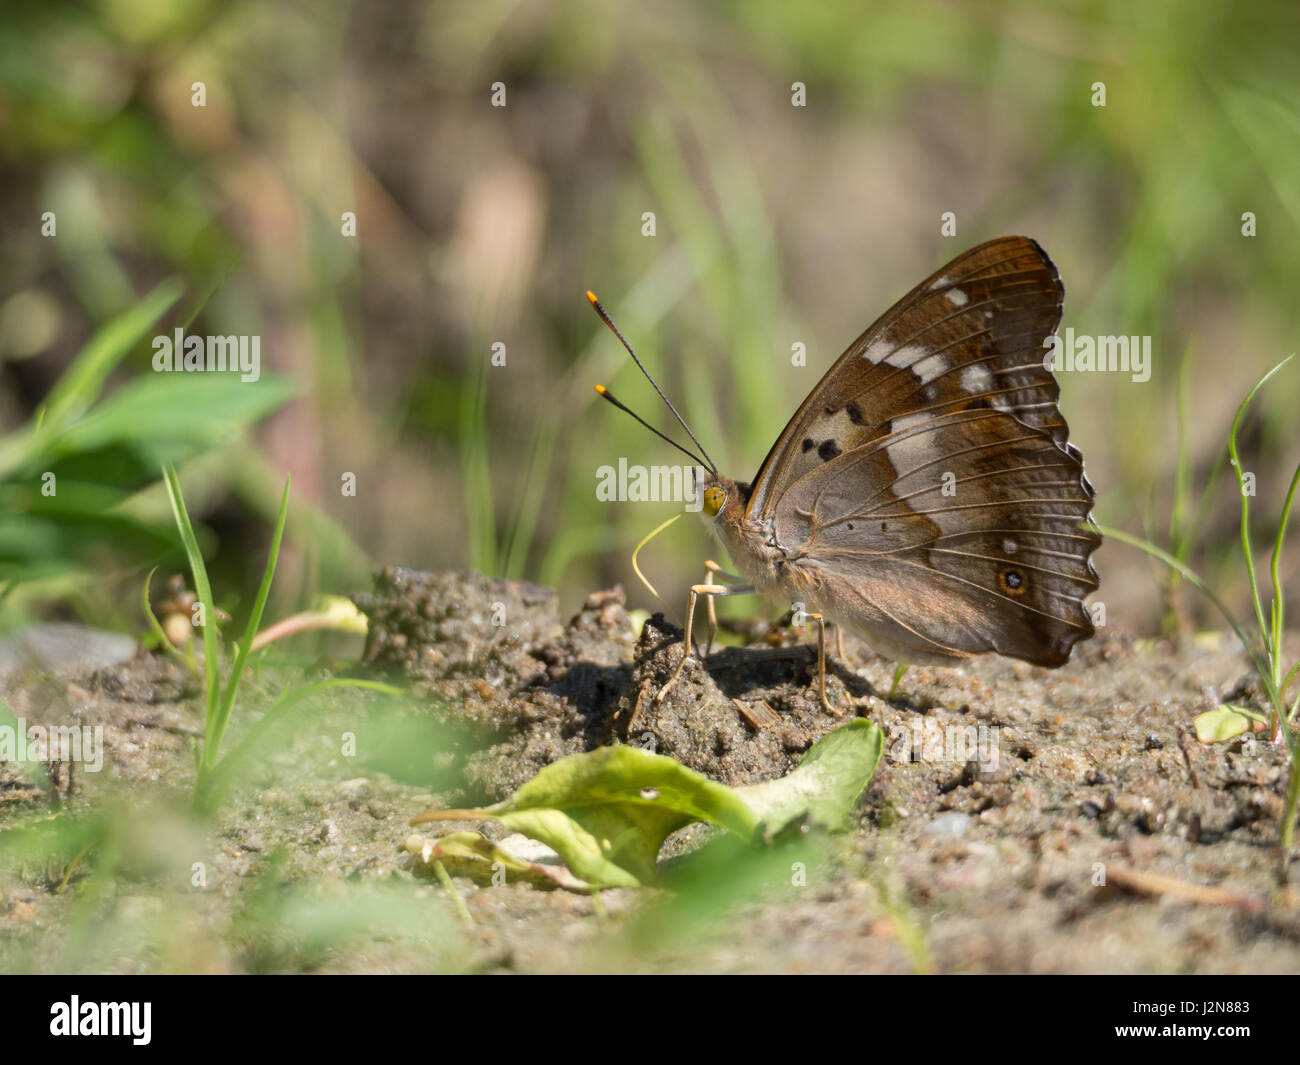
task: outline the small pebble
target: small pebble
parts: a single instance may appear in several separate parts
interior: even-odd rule
[[[971,822],[971,817],[967,814],[960,812],[954,811],[942,815],[929,822],[923,829],[923,834],[942,839],[959,839],[965,834]]]

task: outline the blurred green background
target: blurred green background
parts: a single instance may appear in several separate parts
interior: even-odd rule
[[[0,19],[0,583],[0,626],[68,614],[139,630],[138,586],[150,567],[184,568],[156,466],[177,461],[222,603],[237,614],[256,586],[284,473],[294,476],[290,524],[270,619],[319,591],[353,592],[377,563],[474,568],[558,585],[570,609],[590,590],[622,580],[634,606],[661,608],[631,575],[630,548],[679,506],[597,501],[596,468],[607,463],[673,463],[677,454],[595,397],[598,380],[666,429],[668,416],[582,296],[594,288],[725,472],[748,480],[801,398],[859,330],[935,267],[979,241],[1014,232],[1035,236],[1055,259],[1067,287],[1064,325],[1086,334],[1151,334],[1155,361],[1148,383],[1111,373],[1063,378],[1062,406],[1098,491],[1097,518],[1169,545],[1172,513],[1176,546],[1243,608],[1244,582],[1234,555],[1237,507],[1222,453],[1233,408],[1258,376],[1297,347],[1294,314],[1300,199],[1300,10],[1281,3],[718,3],[223,3],[107,0],[83,5],[8,2]],[[1262,535],[1270,531],[1300,448],[1295,431],[1300,365],[1269,385],[1245,439]],[[261,336],[263,380],[234,387],[152,374],[150,340],[181,325],[202,334]],[[1165,606],[1158,570],[1133,549],[1110,543],[1096,557],[1111,627],[1152,632]],[[641,557],[672,615],[715,547],[698,521],[678,523]],[[1198,527],[1196,501],[1215,469],[1219,475]],[[1211,622],[1200,601],[1183,599],[1190,619]],[[939,234],[944,211],[956,212],[957,236]],[[793,343],[807,344],[807,367],[791,366]],[[806,84],[807,107],[792,107],[792,83]],[[44,472],[59,480],[54,500],[39,492]],[[1254,212],[1258,235],[1242,236],[1242,213]],[[356,497],[340,493],[343,473],[357,475]],[[340,232],[347,211],[356,213],[357,236]],[[1185,434],[1176,418],[1182,365]]]

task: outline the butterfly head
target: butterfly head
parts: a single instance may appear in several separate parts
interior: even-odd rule
[[[750,486],[736,482],[720,474],[703,469],[698,490],[701,494],[701,511],[706,517],[727,522],[737,522],[743,513],[751,491]]]

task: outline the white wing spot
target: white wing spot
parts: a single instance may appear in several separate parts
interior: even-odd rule
[[[985,365],[977,363],[966,366],[961,370],[960,383],[963,390],[970,394],[976,394],[992,390],[994,383],[993,375]]]
[[[919,378],[922,385],[927,384],[950,369],[950,365],[946,357],[939,353],[932,353],[930,348],[920,345],[906,345],[895,349],[888,340],[881,339],[871,343],[863,353],[863,358],[874,364],[883,363],[901,369],[911,369]]]
[[[941,354],[937,353],[921,359],[913,364],[911,368],[919,378],[922,385],[926,385],[949,370],[950,366],[946,358]]]
[[[993,311],[989,310],[985,310],[984,315],[985,319],[991,319],[993,316]]]
[[[900,477],[911,471],[926,464],[934,455],[935,445],[934,432],[907,432],[932,420],[932,416],[924,412],[896,417],[890,421],[890,437],[899,437],[886,443],[887,454],[896,473]]]
[[[910,476],[926,470],[933,470],[945,457],[943,434],[934,417],[927,413],[914,413],[893,418],[889,424],[890,436],[885,439],[887,457],[897,476],[891,490],[896,497],[904,498],[914,497],[918,487],[917,478]],[[940,512],[930,516],[943,533],[968,531],[962,524],[969,521],[959,512]],[[934,491],[927,485],[926,491]]]
[[[932,291],[942,288],[949,283],[949,279],[945,276],[940,276],[931,286]]]
[[[896,417],[890,421],[890,434],[901,433],[918,425],[924,424],[933,417],[930,413],[921,412]]]
[[[882,339],[878,339],[868,346],[863,354],[863,358],[874,364],[878,364],[893,352],[893,346],[888,340]]]
[[[946,294],[948,300],[955,306],[960,307],[965,305],[968,301],[968,296],[964,291],[958,288],[952,288]]]
[[[1018,546],[1014,540],[1010,538],[1005,538],[1002,543],[1003,552],[1009,555],[1015,554]]]
[[[902,369],[911,367],[914,363],[928,355],[929,349],[921,345],[906,345],[893,351],[882,360],[888,365]]]
[[[930,348],[920,345],[906,345],[890,353],[884,360],[886,364],[901,369],[911,369],[918,377],[923,386],[949,370],[950,365],[941,353],[933,353]]]

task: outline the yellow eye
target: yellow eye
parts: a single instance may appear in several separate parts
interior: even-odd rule
[[[721,486],[715,485],[708,488],[704,493],[703,508],[706,514],[710,516],[716,516],[726,503],[727,493]]]

